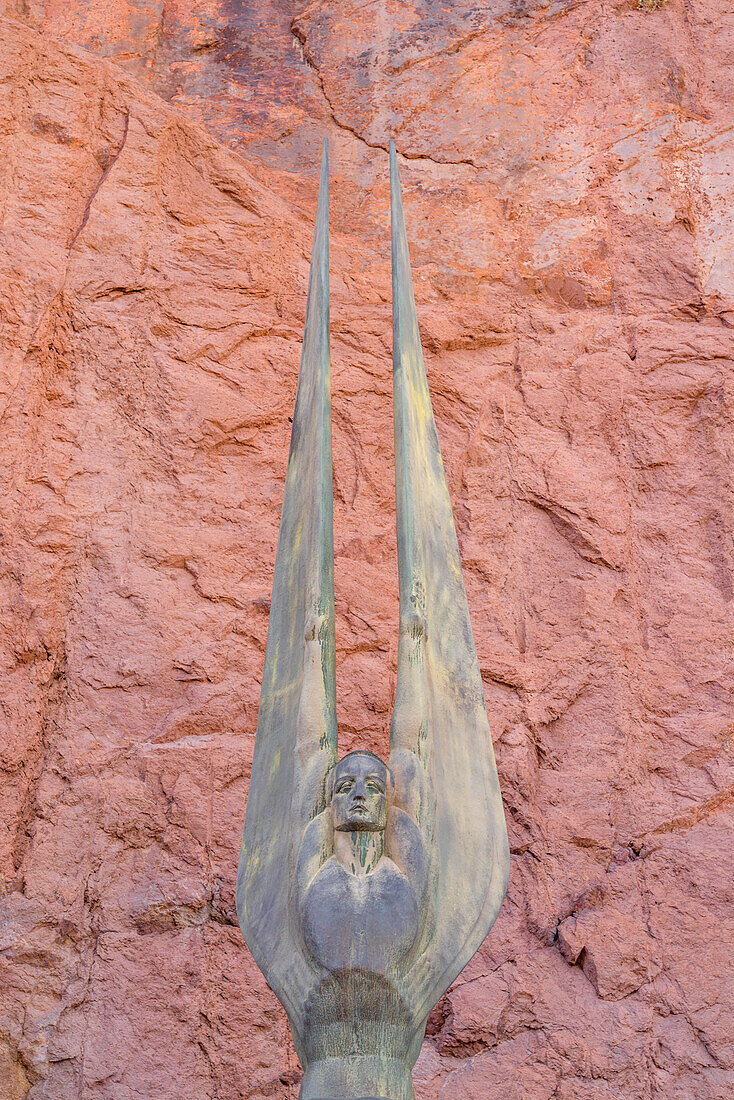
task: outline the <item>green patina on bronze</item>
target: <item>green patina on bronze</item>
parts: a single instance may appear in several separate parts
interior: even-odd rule
[[[300,1100],[414,1100],[411,1071],[420,1050],[429,1012],[486,937],[505,896],[509,865],[506,828],[448,492],[421,351],[395,149],[390,149],[393,277],[393,371],[400,608],[397,691],[390,738],[389,768],[370,752],[351,753],[337,764],[330,398],[328,255],[328,155],[325,143],[315,232],[304,339],[277,555],[260,711],[237,889],[238,914],[246,942],[288,1014],[304,1074]]]

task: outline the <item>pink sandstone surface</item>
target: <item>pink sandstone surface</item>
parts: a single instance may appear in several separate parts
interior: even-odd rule
[[[399,145],[418,308],[514,853],[508,897],[491,936],[434,1012],[414,1075],[418,1100],[718,1100],[733,1096],[734,514],[734,8],[731,0],[668,0],[659,7],[604,0],[314,0],[201,0],[5,0],[0,3],[0,359],[3,732],[0,736],[0,1097],[4,1100],[296,1100],[300,1073],[283,1012],[249,956],[235,922],[233,886],[247,790],[303,317],[321,137],[330,136],[337,625],[341,744],[385,751],[395,677],[397,592],[392,459],[387,138]]]

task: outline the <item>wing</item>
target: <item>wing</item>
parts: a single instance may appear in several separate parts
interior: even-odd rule
[[[422,948],[407,980],[418,1017],[426,1015],[482,943],[495,919],[506,892],[509,862],[506,828],[480,674],[470,621],[450,501],[427,384],[416,315],[395,148],[391,142],[391,184],[394,408],[400,611],[400,634],[396,702],[391,735],[391,763],[398,774],[424,773],[423,785],[429,789],[416,814],[428,845],[433,871],[431,912],[421,940]]]
[[[298,852],[305,827],[325,805],[325,778],[336,757],[337,733],[336,723],[329,313],[328,235],[328,146],[324,145],[303,344],[276,559],[263,680],[237,887],[238,916],[246,943],[274,991],[288,1012],[298,1046],[302,1007],[314,980],[294,919],[292,891]]]

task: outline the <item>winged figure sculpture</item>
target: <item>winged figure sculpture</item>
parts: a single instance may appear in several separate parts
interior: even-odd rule
[[[246,943],[287,1013],[304,1073],[299,1100],[414,1100],[411,1071],[419,1053],[429,1013],[487,936],[508,888],[509,854],[503,809],[445,474],[431,404],[418,329],[395,146],[390,147],[392,256],[394,421],[400,606],[397,687],[387,764],[367,750],[352,752],[338,761],[336,716],[328,238],[328,146],[324,144],[304,336],[279,537],[254,756],[237,885],[237,912]]]

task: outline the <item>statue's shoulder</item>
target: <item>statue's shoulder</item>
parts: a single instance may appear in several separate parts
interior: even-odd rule
[[[414,887],[420,887],[426,875],[427,867],[427,854],[423,835],[417,824],[409,814],[397,807],[392,807],[389,811],[386,837],[387,843],[387,853],[403,874],[413,881]]]
[[[331,853],[331,829],[330,816],[326,810],[315,816],[308,824],[304,830],[298,855],[298,866],[297,871],[302,886],[304,873],[309,879],[316,869]]]
[[[331,833],[331,824],[329,812],[325,810],[314,817],[308,824],[303,833],[301,848],[302,851],[307,850],[323,845]]]

